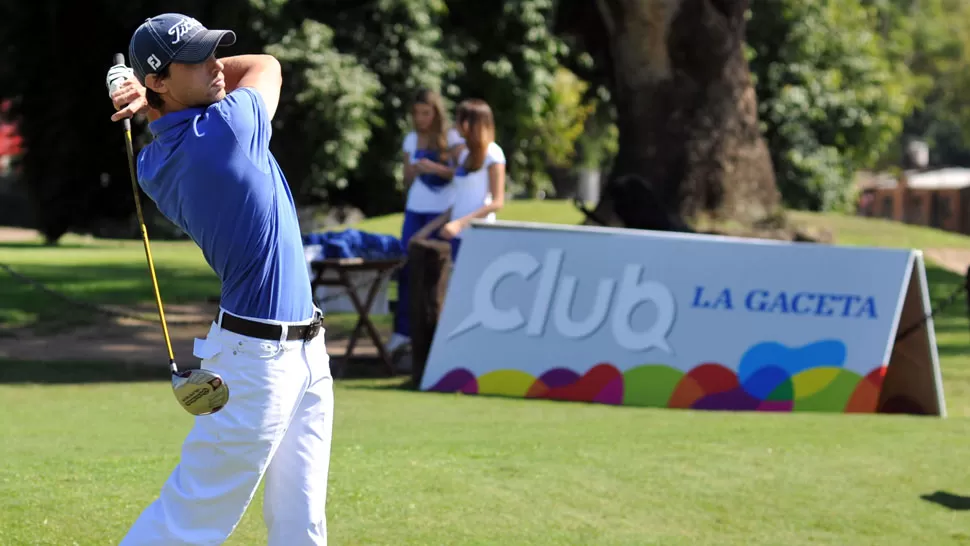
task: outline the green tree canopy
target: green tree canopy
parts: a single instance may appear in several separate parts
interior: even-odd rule
[[[788,206],[816,210],[845,208],[851,203],[853,174],[857,169],[871,166],[896,140],[902,130],[903,121],[913,108],[921,83],[900,59],[909,55],[912,48],[911,39],[894,41],[878,32],[878,11],[868,9],[855,0],[819,0],[812,2],[793,0],[753,0],[748,31],[752,70],[755,75],[761,117],[783,199]]]

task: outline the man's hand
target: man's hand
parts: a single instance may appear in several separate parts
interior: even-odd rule
[[[106,82],[113,105],[118,111],[111,117],[111,121],[118,121],[122,119],[131,118],[137,114],[147,112],[149,107],[145,95],[145,89],[133,75],[131,69],[122,65],[114,65],[108,72]]]
[[[109,95],[113,94],[123,82],[133,77],[133,70],[123,64],[116,64],[109,69],[106,79],[106,85],[108,89]]]
[[[149,108],[145,94],[145,88],[140,85],[134,78],[123,83],[111,96],[113,104],[119,111],[110,117],[112,121],[118,121],[125,118],[131,118],[140,113],[147,113]]]

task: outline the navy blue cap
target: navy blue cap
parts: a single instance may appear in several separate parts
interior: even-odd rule
[[[129,46],[129,56],[135,76],[141,84],[145,86],[145,75],[157,73],[173,62],[191,64],[202,63],[211,56],[218,46],[232,46],[236,40],[235,32],[228,30],[209,30],[193,17],[175,13],[166,13],[148,19],[135,30]]]

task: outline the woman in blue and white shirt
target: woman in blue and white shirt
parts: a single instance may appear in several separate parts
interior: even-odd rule
[[[440,216],[419,232],[418,237],[428,237],[435,233],[440,237],[451,242],[453,261],[456,260],[463,230],[475,219],[494,221],[497,211],[504,207],[505,191],[505,172],[506,160],[503,149],[495,142],[495,125],[492,110],[486,102],[478,99],[462,101],[458,108],[456,120],[459,131],[465,142],[465,147],[460,153],[452,183],[454,184],[454,199],[449,210]]]
[[[449,126],[449,120],[440,94],[423,88],[416,95],[411,112],[414,130],[406,135],[402,146],[404,167],[404,180],[407,196],[401,239],[405,249],[415,233],[446,211],[454,199],[453,168],[455,155],[460,151],[463,141],[458,132]],[[409,307],[409,271],[406,265],[398,273],[398,304],[394,319],[394,332],[387,348],[392,351],[410,340]]]

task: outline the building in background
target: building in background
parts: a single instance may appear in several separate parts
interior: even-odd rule
[[[886,175],[871,175],[859,180],[860,197],[858,215],[883,218],[916,225],[921,225],[964,234],[970,234],[970,168],[950,167],[932,170],[907,170],[897,177]]]

